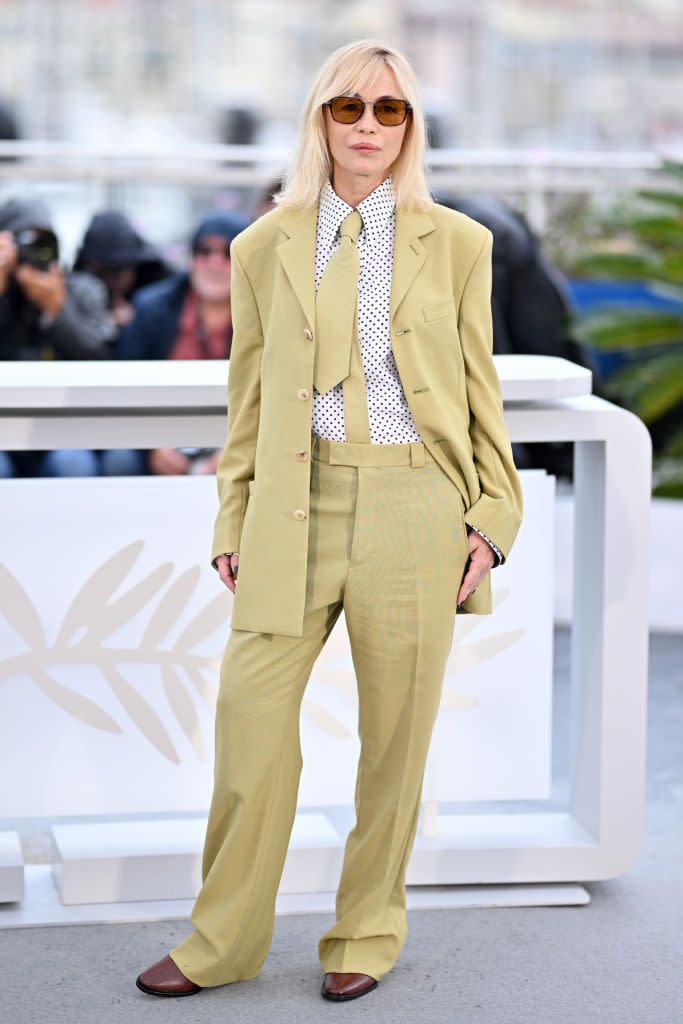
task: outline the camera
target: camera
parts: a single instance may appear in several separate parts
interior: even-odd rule
[[[26,228],[14,232],[14,240],[18,251],[17,262],[27,264],[41,271],[47,271],[52,262],[58,262],[59,256],[59,244],[56,234],[48,229]]]
[[[200,461],[210,456],[214,453],[215,449],[202,447],[181,447],[176,449],[179,452],[184,455],[189,459],[190,463],[189,473],[193,474],[197,473]]]

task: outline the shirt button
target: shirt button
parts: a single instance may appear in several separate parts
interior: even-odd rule
[[[301,388],[297,390],[297,395],[299,399],[304,400],[308,399],[309,395],[309,390],[305,388]]]
[[[306,514],[305,510],[301,509],[296,509],[294,513],[296,519],[301,520],[305,519],[306,518]]]
[[[308,454],[306,450],[301,450],[296,452],[296,457],[298,461],[304,462],[308,459]]]
[[[307,340],[311,341],[313,338],[313,334],[310,328],[306,327],[304,331],[304,335]]]

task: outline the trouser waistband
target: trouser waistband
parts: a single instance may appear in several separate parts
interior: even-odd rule
[[[354,466],[402,466],[421,467],[434,460],[422,441],[413,442],[380,444],[335,441],[312,433],[311,458],[331,463]]]

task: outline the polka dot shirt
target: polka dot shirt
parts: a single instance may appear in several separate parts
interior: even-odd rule
[[[395,200],[391,177],[387,178],[357,206],[363,221],[357,244],[360,266],[358,296],[358,331],[367,393],[371,443],[397,443],[421,440],[405,396],[391,348],[389,309],[395,225]],[[354,208],[338,196],[328,180],[323,187],[318,209],[315,282],[316,292],[328,260],[339,245],[338,229],[343,220]],[[345,441],[344,414],[342,384],[338,384],[323,396],[314,389],[313,398],[312,427],[315,433],[334,440]]]
[[[395,227],[395,197],[391,177],[387,176],[358,206],[363,222],[357,242],[360,264],[358,294],[358,332],[366,387],[371,443],[402,443],[422,440],[407,402],[392,350],[390,330],[390,305]],[[345,218],[354,208],[336,194],[330,182],[326,181],[320,196],[317,217],[315,283],[316,293],[326,264],[339,245],[338,229]],[[313,388],[312,432],[332,440],[345,441],[343,394],[341,381],[324,395]],[[504,559],[503,554],[485,534],[477,530],[492,547],[500,564]]]

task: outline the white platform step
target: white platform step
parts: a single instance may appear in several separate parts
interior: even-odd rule
[[[201,887],[201,858],[206,827],[203,817],[78,824],[53,826],[55,884],[64,905],[194,899]],[[455,885],[553,883],[561,879],[574,851],[594,849],[594,841],[569,814],[563,812],[520,815],[438,815],[430,824],[431,835],[417,834],[406,878],[407,885]],[[296,816],[279,891],[287,895],[335,892],[342,867],[345,838],[323,812],[300,812]],[[503,877],[510,851],[521,851],[514,878]]]
[[[23,904],[0,906],[0,929],[47,926],[188,920],[194,900],[134,901],[115,903],[64,905],[59,897],[50,865],[29,864],[25,866],[26,890]],[[574,883],[559,884],[434,886],[428,888],[407,886],[406,897],[408,912],[415,910],[539,906],[572,906],[589,904],[590,896],[582,886]],[[305,894],[278,893],[275,910],[277,916],[318,913],[334,916],[335,891]]]
[[[206,819],[191,818],[61,825],[51,827],[54,846],[53,874],[59,895],[65,905],[120,902],[194,899],[201,885],[201,857],[206,829]],[[299,813],[295,819],[281,885],[282,891],[313,892],[335,888],[341,868],[344,841],[323,813]]]
[[[20,901],[24,898],[24,866],[19,834],[14,831],[2,831],[0,835],[0,903],[4,903]]]

